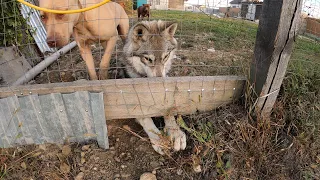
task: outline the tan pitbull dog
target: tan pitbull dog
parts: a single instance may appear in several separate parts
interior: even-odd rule
[[[108,2],[108,3],[99,7],[82,13],[66,14],[54,14],[41,11],[41,18],[45,26],[47,33],[47,42],[50,47],[61,47],[68,44],[71,36],[73,36],[78,46],[82,57],[86,63],[91,81],[98,79],[95,69],[94,61],[91,50],[91,44],[95,42],[101,42],[105,50],[104,54],[100,63],[100,68],[99,75],[100,79],[107,79],[108,73],[107,75],[110,58],[116,44],[118,34],[120,35],[123,41],[125,41],[129,28],[129,22],[127,14],[119,4],[114,2]],[[103,0],[39,0],[39,7],[58,10],[72,10],[85,8],[101,2]]]

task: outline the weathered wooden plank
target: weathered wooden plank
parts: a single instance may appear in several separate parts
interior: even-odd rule
[[[13,87],[10,89],[0,88],[0,97],[14,94],[23,95],[32,93],[45,94],[55,92],[67,93],[85,90],[92,92],[104,92],[105,114],[107,119],[113,119],[134,118],[156,116],[162,116],[170,112],[174,114],[188,114],[200,111],[211,110],[223,104],[229,103],[236,99],[241,95],[243,86],[245,82],[245,77],[229,76],[217,76],[213,77],[186,77],[154,78],[126,79],[99,81],[92,81],[63,83]]]
[[[96,135],[97,135],[97,141],[100,147],[103,148],[108,149],[109,147],[108,137],[107,132],[106,119],[104,114],[103,93],[90,93],[90,100],[91,108],[93,116],[94,123]]]
[[[166,81],[149,83],[137,84],[134,81],[131,87],[119,85],[117,85],[117,90],[113,89],[111,90],[107,88],[104,90],[105,96],[105,104],[106,118],[109,119],[136,118],[158,116],[163,116],[169,112],[173,114],[190,114],[199,111],[211,110],[225,104],[230,103],[241,95],[244,81],[221,79],[214,81],[208,80],[204,77],[200,77],[196,79],[192,76],[188,81],[180,82],[179,80],[175,81]]]
[[[23,96],[31,94],[37,94],[42,95],[40,94],[63,93],[72,93],[78,91],[100,92],[103,91],[108,90],[108,92],[118,92],[120,86],[122,87],[135,85],[147,84],[154,85],[152,84],[162,83],[165,81],[168,83],[172,82],[173,83],[179,82],[180,83],[188,83],[191,81],[197,81],[201,78],[207,82],[231,80],[243,81],[247,78],[236,76],[203,76],[205,77],[199,76],[201,77],[168,77],[164,79],[159,77],[151,78],[146,78],[124,79],[112,79],[100,81],[81,81],[58,83],[43,84],[27,85],[6,87],[0,88],[0,98],[3,98],[15,95],[19,96]]]
[[[258,97],[256,110],[264,116],[269,116],[276,99],[285,74],[292,50],[293,43],[298,30],[298,26],[301,10],[302,0],[280,0],[276,1],[272,0],[265,0],[263,4],[263,8],[257,35],[254,58],[251,64],[251,74],[250,81],[254,86]]]

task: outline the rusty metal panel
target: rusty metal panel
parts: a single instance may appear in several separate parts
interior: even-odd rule
[[[54,93],[46,95],[31,95],[19,97],[15,96],[0,99],[0,147],[2,148],[13,147],[21,145],[51,143],[56,143],[61,144],[68,141],[84,142],[88,140],[97,140],[100,147],[107,149],[108,147],[107,130],[104,109],[103,93],[90,93],[86,91],[82,91],[68,94]]]

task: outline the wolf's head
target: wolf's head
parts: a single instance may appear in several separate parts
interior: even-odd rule
[[[177,28],[177,23],[173,22],[167,22],[159,20],[157,21],[143,21],[138,23],[131,28],[128,37],[127,41],[124,47],[124,50],[126,57],[128,72],[131,77],[144,77],[142,76],[153,77],[157,76],[160,77],[165,77],[167,73],[171,67],[171,62],[176,49],[177,49],[177,42],[174,36],[175,32]]]

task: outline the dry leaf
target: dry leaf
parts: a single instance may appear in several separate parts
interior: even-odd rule
[[[127,130],[131,131],[131,129],[128,125],[124,125],[123,128]]]
[[[75,180],[83,180],[84,176],[84,174],[85,173],[81,172],[75,177]]]
[[[81,164],[84,164],[86,162],[85,158],[82,157],[81,160]]]
[[[82,146],[82,151],[88,151],[90,147],[90,145],[86,145]]]
[[[318,165],[314,164],[313,163],[310,167],[314,169],[317,169],[318,167]]]
[[[24,170],[25,169],[27,168],[26,164],[27,163],[23,162],[22,161],[21,166]]]
[[[39,144],[39,149],[44,150],[45,152],[46,148],[46,145],[45,144],[41,144],[40,146]]]
[[[70,165],[69,167],[66,163],[62,163],[60,166],[60,170],[64,173],[69,173],[70,171]]]
[[[66,156],[67,156],[71,153],[71,149],[69,145],[64,145],[62,148],[62,154]]]
[[[98,134],[86,133],[85,132],[84,137],[96,137],[97,135]]]
[[[81,157],[84,157],[85,156],[85,152],[81,152]]]
[[[32,157],[36,157],[42,154],[40,153],[42,152],[36,152],[38,153],[34,153],[32,156]]]

